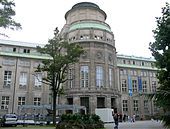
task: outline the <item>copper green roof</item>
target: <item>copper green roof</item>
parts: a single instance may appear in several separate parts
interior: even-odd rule
[[[156,60],[155,59],[150,57],[150,58],[143,57],[131,56],[127,55],[117,54],[117,58],[119,59],[120,58],[127,59],[138,60],[142,61],[155,62]]]
[[[0,44],[14,46],[19,46],[23,47],[36,48],[38,46],[44,47],[43,46],[45,45],[43,44],[33,43],[20,41],[16,41],[10,40],[0,39]]]
[[[117,67],[130,68],[139,69],[152,70],[157,70],[159,69],[155,67],[141,66],[134,65],[124,64],[119,64],[118,62]]]
[[[89,22],[82,22],[80,23],[76,23],[72,25],[71,26],[69,30],[70,31],[78,29],[82,29],[86,28],[90,29],[88,28],[100,29],[105,30],[111,32],[110,26],[109,28],[107,25],[97,23]]]
[[[0,55],[5,56],[18,57],[25,58],[38,59],[52,59],[49,55],[41,54],[36,54],[22,53],[8,52],[0,52]]]
[[[99,6],[94,3],[88,2],[80,2],[82,3],[78,3],[73,6],[72,9],[76,8],[85,7],[90,7],[99,8]]]

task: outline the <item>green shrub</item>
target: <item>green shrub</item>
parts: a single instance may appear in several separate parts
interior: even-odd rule
[[[65,114],[61,116],[61,120],[57,125],[56,129],[99,129],[104,128],[104,123],[101,121],[99,116],[95,114],[89,115],[90,114],[85,115],[77,114]]]

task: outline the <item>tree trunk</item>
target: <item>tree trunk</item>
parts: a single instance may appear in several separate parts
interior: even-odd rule
[[[57,94],[54,90],[53,92],[53,125],[56,125],[56,100]]]

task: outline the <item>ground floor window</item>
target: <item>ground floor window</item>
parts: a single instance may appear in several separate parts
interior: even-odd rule
[[[97,108],[104,108],[105,106],[105,98],[103,97],[97,97]]]
[[[9,101],[9,96],[2,96],[1,103],[1,109],[8,109]]]
[[[80,97],[80,104],[81,106],[85,106],[86,108],[86,112],[89,113],[89,97]],[[84,110],[80,110],[82,111],[80,112],[84,114],[85,113]]]

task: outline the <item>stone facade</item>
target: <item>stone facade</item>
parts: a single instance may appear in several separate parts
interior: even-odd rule
[[[69,41],[69,43],[77,43],[83,47],[86,52],[80,58],[79,62],[74,65],[71,65],[69,71],[68,78],[73,79],[65,84],[65,94],[58,99],[60,104],[72,104],[86,106],[87,110],[87,113],[94,113],[96,108],[112,108],[123,114],[131,115],[135,114],[140,117],[148,116],[156,114],[158,111],[153,102],[145,98],[144,95],[155,91],[158,86],[158,82],[156,78],[156,68],[152,67],[152,64],[156,61],[150,58],[146,58],[131,56],[117,55],[116,52],[114,35],[109,25],[105,21],[107,16],[105,12],[98,7],[95,3],[83,2],[75,5],[65,14],[66,23],[61,31],[61,35]],[[36,44],[33,44],[24,42],[4,40],[0,40],[0,66],[3,66],[0,69],[0,114],[15,112],[16,113],[22,113],[19,109],[19,105],[40,105],[51,104],[51,100],[49,88],[43,84],[37,82],[36,77],[42,78],[46,74],[36,73],[35,72],[36,67],[40,64],[42,59],[49,59],[50,57],[36,53]],[[37,111],[33,109],[28,111],[31,113],[37,112],[42,113],[47,113],[42,110]],[[129,94],[129,89],[132,90],[132,94]]]
[[[99,8],[96,4],[87,2],[83,2],[75,5],[65,14],[66,24],[63,28],[61,34],[65,37],[72,43],[78,43],[83,47],[86,52],[84,55],[82,55],[79,62],[73,66],[74,70],[74,74],[75,78],[72,83],[75,84],[70,89],[69,82],[66,89],[65,89],[67,96],[65,96],[66,101],[62,103],[69,103],[66,98],[73,99],[72,104],[75,104],[87,107],[87,113],[94,113],[96,108],[101,108],[105,107],[110,108],[117,108],[118,104],[116,104],[116,99],[118,99],[118,91],[116,75],[116,51],[115,44],[114,35],[109,25],[105,23],[106,15],[104,11]],[[102,75],[96,71],[99,65]],[[85,67],[88,69],[85,71],[81,70]],[[82,74],[86,74],[85,81]],[[74,97],[78,99],[80,101],[75,101]],[[98,81],[95,77],[100,76]],[[97,85],[101,82],[102,84]],[[86,83],[86,85],[83,84]]]

